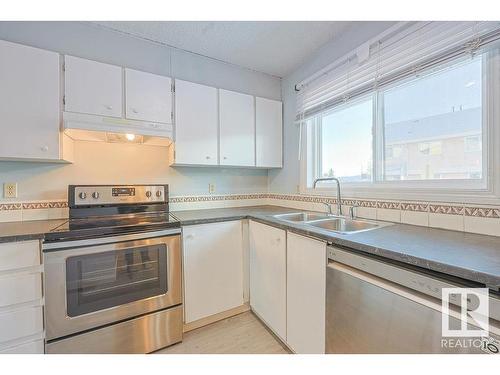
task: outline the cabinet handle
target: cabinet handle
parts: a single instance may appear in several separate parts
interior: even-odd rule
[[[42,146],[41,149],[41,151],[46,152],[49,150],[49,147],[45,145],[46,146]]]
[[[225,160],[228,158],[225,156],[222,158]]]
[[[210,156],[206,156],[206,159],[210,159]]]
[[[134,108],[131,109],[133,113],[137,114],[138,112],[138,110]]]
[[[192,239],[196,236],[193,234],[188,234],[186,237],[186,239]]]
[[[110,105],[104,105],[105,108],[109,110],[112,110],[114,108]]]

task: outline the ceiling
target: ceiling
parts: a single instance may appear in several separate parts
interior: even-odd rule
[[[291,73],[319,48],[332,39],[337,37],[349,26],[350,22],[336,21],[108,21],[110,22],[94,22],[101,26],[138,37],[167,45],[254,70],[280,77],[284,77]]]

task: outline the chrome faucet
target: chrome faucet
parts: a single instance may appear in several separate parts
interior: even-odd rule
[[[329,181],[335,181],[337,186],[337,216],[342,216],[342,211],[341,194],[341,190],[340,183],[339,179],[338,179],[334,177],[326,177],[322,178],[318,178],[314,180],[313,184],[313,188],[316,188],[316,186],[318,182]],[[330,209],[329,213],[330,211],[331,213],[331,207]]]

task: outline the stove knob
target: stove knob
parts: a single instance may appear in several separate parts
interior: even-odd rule
[[[150,198],[152,194],[151,191],[146,191],[146,197],[149,198]]]
[[[87,195],[85,192],[80,192],[79,194],[79,198],[83,200],[86,199]]]
[[[93,191],[92,196],[94,199],[98,199],[100,195],[99,192],[94,192]]]
[[[162,192],[163,191],[159,190],[156,192],[156,196],[159,198],[162,196]]]

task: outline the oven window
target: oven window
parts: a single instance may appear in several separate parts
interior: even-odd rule
[[[66,273],[67,315],[73,317],[117,306],[166,293],[168,289],[167,282],[167,247],[164,243],[147,246],[71,257],[66,259]]]

